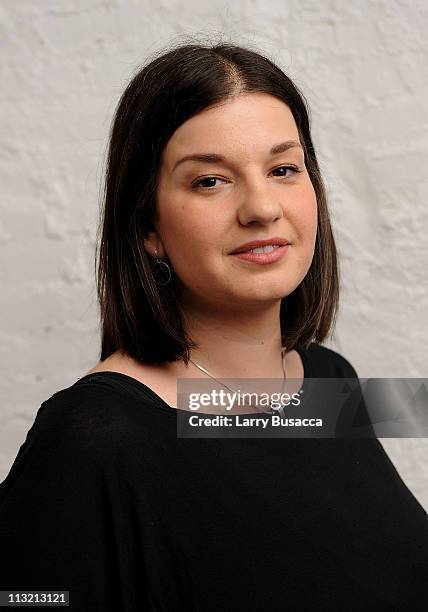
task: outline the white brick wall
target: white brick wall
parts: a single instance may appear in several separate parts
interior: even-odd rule
[[[224,35],[239,43],[254,42],[286,70],[306,95],[311,107],[314,140],[328,188],[332,215],[342,262],[343,286],[340,317],[332,346],[351,361],[361,377],[427,377],[428,299],[427,185],[428,139],[428,49],[426,42],[428,3],[423,0],[361,0],[352,3],[339,0],[237,0],[233,2],[162,0],[133,1],[129,0],[9,1],[0,2],[1,64],[1,153],[0,282],[2,314],[0,324],[1,409],[0,414],[0,479],[5,477],[41,402],[59,389],[71,384],[96,362],[98,343],[97,316],[93,275],[93,253],[105,148],[110,120],[117,101],[134,68],[145,61],[147,54],[184,34]],[[428,439],[383,439],[383,443],[407,485],[428,510]]]

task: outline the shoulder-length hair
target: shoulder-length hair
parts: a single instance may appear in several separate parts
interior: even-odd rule
[[[314,256],[308,273],[296,289],[281,300],[280,317],[282,344],[289,351],[295,348],[307,348],[311,342],[321,343],[335,324],[339,293],[339,282],[337,253],[330,223],[325,191],[311,137],[306,99],[289,77],[272,61],[258,52],[229,43],[211,44],[179,44],[157,55],[133,76],[118,102],[110,132],[102,211],[98,233],[96,273],[101,327],[101,361],[117,350],[122,350],[140,362],[161,363],[182,359],[187,366],[191,348],[199,346],[186,333],[175,290],[174,280],[165,285],[160,284],[156,276],[156,262],[145,250],[143,241],[156,219],[156,197],[161,154],[169,139],[180,125],[199,112],[246,92],[265,92],[284,102],[292,112],[304,150],[306,167],[315,191],[318,205],[318,224]]]

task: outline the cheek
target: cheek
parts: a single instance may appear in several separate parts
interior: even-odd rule
[[[301,235],[300,238],[306,242],[314,242],[316,234],[318,222],[318,206],[315,191],[310,180],[308,183],[302,190],[299,204],[296,208],[295,212],[296,216],[296,224]]]
[[[225,242],[226,229],[227,223],[223,216],[208,206],[203,210],[199,207],[193,207],[183,204],[175,206],[174,214],[165,212],[161,221],[163,243],[169,255],[170,259],[179,262],[183,261],[188,264],[188,257],[192,257],[193,265],[198,267],[201,261],[213,250],[218,251],[222,249]]]

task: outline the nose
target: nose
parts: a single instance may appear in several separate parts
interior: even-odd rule
[[[238,208],[237,215],[241,225],[248,225],[254,223],[258,223],[263,225],[267,225],[283,217],[283,209],[281,204],[278,200],[277,196],[274,196],[269,188],[265,183],[265,179],[262,178],[261,181],[254,181],[245,189],[242,197],[242,201]]]

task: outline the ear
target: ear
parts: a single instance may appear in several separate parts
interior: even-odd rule
[[[163,258],[166,254],[161,240],[156,231],[149,231],[146,238],[144,238],[144,247],[147,252],[153,257]]]

